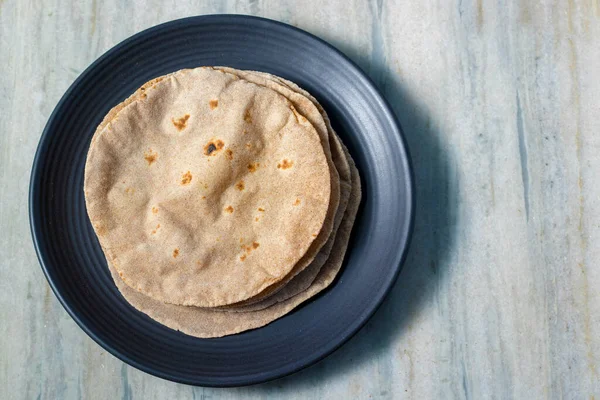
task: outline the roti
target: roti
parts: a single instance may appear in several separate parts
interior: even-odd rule
[[[238,78],[234,75],[208,68],[180,71],[150,83],[110,112],[92,140],[86,164],[84,189],[89,216],[108,260],[122,281],[137,292],[160,302],[205,307],[213,307],[236,303],[255,296],[287,276],[319,235],[328,215],[332,191],[330,166],[319,135],[311,123],[299,113],[287,99],[274,91]]]

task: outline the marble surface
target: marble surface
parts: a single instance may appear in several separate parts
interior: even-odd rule
[[[267,398],[306,399],[329,398],[587,399],[600,398],[600,177],[600,4],[598,0],[543,1],[515,0],[333,1],[313,0],[277,2],[255,1],[0,0],[0,375],[0,399],[62,399]],[[393,106],[405,131],[414,162],[418,199],[415,235],[406,266],[389,298],[368,325],[338,352],[317,365],[295,375],[267,384],[235,389],[195,388],[158,379],[128,366],[105,352],[80,330],[55,299],[39,267],[30,238],[27,208],[27,192],[33,155],[44,124],[63,93],[83,69],[110,47],[140,30],[168,20],[205,13],[238,13],[259,15],[287,22],[318,35],[341,49],[370,75]]]

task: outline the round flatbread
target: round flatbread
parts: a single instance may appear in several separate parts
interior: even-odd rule
[[[128,286],[156,300],[175,304],[211,307],[236,303],[254,296],[285,277],[305,254],[321,230],[329,209],[331,192],[330,171],[320,138],[311,123],[298,113],[289,101],[274,91],[238,78],[234,75],[208,68],[200,68],[171,74],[143,89],[115,110],[112,117],[94,136],[87,159],[84,186],[88,213],[109,262]]]

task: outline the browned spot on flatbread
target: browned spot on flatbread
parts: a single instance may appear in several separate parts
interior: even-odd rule
[[[135,191],[135,189],[130,187],[129,187],[125,189],[125,192],[129,194],[133,194]]]
[[[245,261],[246,257],[247,257],[246,254],[244,254],[240,256],[240,259],[242,262]]]
[[[240,191],[243,191],[245,187],[244,182],[245,181],[241,180],[236,184],[236,188]]]
[[[283,162],[277,164],[277,168],[281,169],[285,169],[284,170],[292,167],[293,165],[293,161],[292,161],[285,159],[281,161]]]
[[[226,149],[225,154],[228,159],[231,160],[233,159],[233,151],[230,149]]]
[[[173,118],[172,117],[172,122],[175,127],[180,131],[186,128],[187,122],[190,117],[190,115],[189,114],[185,114],[183,117],[177,119]]]
[[[214,110],[214,109],[218,107],[218,100],[210,100],[209,103],[210,108]]]
[[[205,199],[206,199],[206,196],[203,196],[200,198]]]
[[[151,211],[152,211],[153,214],[157,214],[159,210],[158,209],[157,207],[152,207]]]
[[[301,201],[301,200],[297,198],[294,203],[293,205],[296,206],[300,205]]]
[[[256,249],[261,245],[257,242],[253,242],[252,245],[249,246],[241,245],[241,248],[244,249],[247,254],[249,254],[254,250]]]
[[[247,143],[245,145],[247,149],[248,147],[248,149],[252,148],[252,147],[251,143]]]
[[[258,222],[259,220],[259,218],[257,217],[255,217],[255,221]]]
[[[173,251],[173,258],[177,258],[180,252],[178,248],[175,248]]]
[[[144,153],[144,157],[148,164],[149,165],[150,165],[156,161],[158,154],[154,152],[150,149],[148,152]]]
[[[230,213],[230,214],[234,212],[234,208],[230,205],[224,209],[225,212]]]
[[[224,147],[224,142],[219,139],[215,139],[217,140],[212,140],[207,143],[204,147],[204,154],[208,156],[213,156]]]
[[[156,228],[152,231],[152,234],[156,234],[157,230],[160,228],[160,224],[157,224]]]
[[[264,212],[265,210],[263,208],[259,207],[258,210],[260,212]]]
[[[147,94],[145,93],[143,93],[139,96],[143,99],[146,99],[147,98]]]
[[[250,173],[251,171],[251,173],[255,172],[260,165],[260,163],[256,162],[254,163],[248,164],[247,168]]]
[[[192,175],[189,170],[186,173],[182,175],[181,181],[181,185],[185,185],[189,184],[192,180]]]
[[[250,111],[251,110],[246,110],[245,114],[244,115],[244,121],[248,123],[252,123],[252,117]]]

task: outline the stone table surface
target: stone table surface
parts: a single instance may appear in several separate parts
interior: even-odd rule
[[[600,1],[469,0],[341,1],[312,0],[279,2],[140,0],[0,0],[0,399],[124,399],[225,398],[339,399],[394,398],[437,399],[453,398],[584,399],[600,398]],[[257,386],[229,389],[196,388],[161,380],[128,366],[103,350],[76,326],[53,295],[39,266],[30,237],[27,196],[32,159],[45,122],[65,90],[88,65],[115,44],[147,27],[182,17],[210,13],[236,13],[258,15],[286,22],[316,34],[339,48],[367,72],[391,104],[404,129],[413,159],[418,199],[414,237],[406,265],[390,296],[367,326],[344,347],[319,364],[287,378]]]

